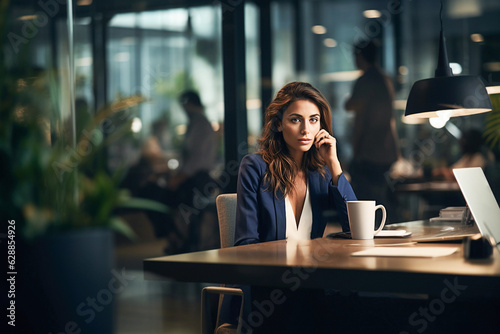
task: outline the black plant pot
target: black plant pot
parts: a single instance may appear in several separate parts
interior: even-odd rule
[[[21,256],[17,261],[18,272],[17,276],[16,317],[16,331],[23,333],[94,333],[111,334],[113,330],[113,302],[118,291],[123,288],[123,279],[117,277],[120,273],[113,269],[113,233],[106,229],[89,229],[54,234],[40,238],[34,242],[19,245],[18,251]]]

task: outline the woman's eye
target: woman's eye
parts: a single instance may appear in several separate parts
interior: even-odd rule
[[[292,118],[291,121],[292,123],[296,123],[300,122],[300,119],[296,118]]]
[[[315,123],[319,121],[319,119],[317,118],[313,118],[309,121],[312,123]]]

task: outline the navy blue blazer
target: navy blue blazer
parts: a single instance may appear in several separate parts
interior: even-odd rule
[[[268,166],[259,154],[251,154],[243,157],[239,170],[237,190],[237,204],[235,238],[235,246],[238,245],[286,239],[286,224],[285,201],[282,192],[278,192],[278,198],[274,195],[274,191],[264,183],[264,175]],[[326,226],[327,221],[323,212],[334,209],[338,212],[343,231],[349,231],[346,201],[357,199],[349,183],[343,174],[339,178],[337,186],[333,185],[332,179],[329,169],[325,166],[325,178],[317,171],[308,171],[308,181],[313,220],[311,234],[311,239],[322,237]]]

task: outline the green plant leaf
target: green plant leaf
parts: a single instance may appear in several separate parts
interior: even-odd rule
[[[490,97],[493,106],[493,110],[487,115],[483,137],[491,150],[494,152],[500,153],[500,94],[491,94]]]
[[[109,220],[109,227],[113,230],[127,237],[132,240],[136,240],[137,238],[136,234],[134,232],[126,222],[122,219],[117,217],[114,217]]]
[[[120,203],[119,202],[117,206],[121,208],[136,209],[149,210],[164,213],[168,213],[171,211],[169,207],[159,202],[152,200],[141,198],[131,197]]]

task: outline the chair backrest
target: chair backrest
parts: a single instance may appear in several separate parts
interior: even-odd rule
[[[230,193],[228,194],[219,194],[216,199],[216,204],[219,224],[221,248],[232,247],[234,244],[234,237],[236,221],[237,193]],[[237,326],[229,324],[223,324],[219,328],[220,322],[220,312],[224,295],[229,294],[237,295],[241,296],[239,319],[243,318],[243,312],[245,301],[244,292],[239,288],[229,288],[224,286],[219,288],[213,287],[204,287],[202,294],[202,333],[207,333],[212,332],[207,328],[212,328],[210,324],[206,309],[207,309],[205,301],[203,303],[204,294],[208,292],[214,292],[220,294],[217,316],[215,333],[229,333],[240,334],[242,327],[242,321],[239,320]],[[205,291],[209,289],[213,289],[213,291]]]
[[[234,245],[234,238],[236,218],[236,209],[237,197],[236,193],[231,193],[229,194],[221,194],[217,196],[216,200],[216,204],[219,223],[220,236],[221,248],[230,247]]]

